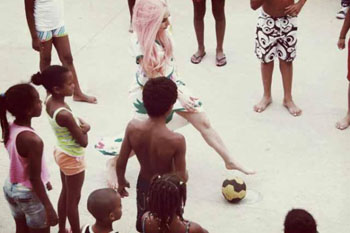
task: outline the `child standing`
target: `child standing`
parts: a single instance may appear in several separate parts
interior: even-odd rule
[[[345,43],[346,35],[350,27],[350,12],[349,10],[346,14],[346,15],[340,34],[339,39],[337,44],[339,49],[341,49],[341,50],[345,48]],[[336,128],[343,130],[347,128],[350,124],[350,83],[348,85],[348,110],[346,116],[341,120],[336,123]],[[348,42],[348,69],[347,80],[350,82],[350,39]]]
[[[152,179],[148,195],[148,201],[149,211],[144,214],[142,218],[142,233],[163,233],[165,232],[170,233],[208,233],[208,231],[204,229],[198,224],[184,219],[183,216],[186,199],[186,192],[187,194],[186,185],[179,177],[173,174],[166,174],[161,176],[157,176]]]
[[[56,50],[62,65],[68,68],[72,72],[75,88],[73,98],[75,101],[79,101],[91,103],[98,103],[95,97],[84,94],[80,88],[80,87],[73,61],[68,35],[64,23],[64,11],[63,0],[25,0],[25,7],[26,17],[32,40],[32,48],[40,53],[40,68],[41,72],[51,64],[51,56],[52,46],[54,46]]]
[[[145,85],[143,91],[143,99],[145,107],[150,119],[140,121],[136,119],[131,120],[127,127],[120,154],[117,164],[118,185],[118,190],[122,196],[127,196],[128,194],[124,187],[129,187],[129,183],[125,178],[125,173],[126,167],[130,154],[134,151],[140,164],[140,170],[137,183],[137,218],[136,227],[139,232],[142,232],[141,223],[141,218],[146,210],[146,201],[151,179],[154,175],[163,174],[173,172],[177,173],[186,182],[188,177],[187,175],[185,155],[186,149],[185,140],[183,136],[168,129],[166,125],[166,120],[172,110],[177,98],[177,87],[174,82],[164,77],[150,79]]]
[[[9,204],[13,216],[15,220],[17,233],[45,233],[50,232],[50,226],[56,225],[58,220],[57,215],[46,193],[44,183],[50,190],[52,187],[48,181],[49,177],[48,171],[43,156],[43,142],[31,126],[31,121],[33,117],[38,117],[41,115],[42,105],[37,91],[30,84],[18,84],[8,89],[5,94],[0,94],[0,119],[2,131],[2,138],[10,157],[10,167],[9,176],[6,180],[3,189],[5,197]],[[9,124],[6,116],[8,110],[15,118],[14,122]]]
[[[260,15],[258,19],[255,44],[255,52],[259,60],[261,60],[261,70],[264,92],[263,97],[259,103],[254,106],[254,111],[259,113],[264,111],[272,102],[271,91],[272,77],[274,66],[274,59],[278,57],[282,77],[284,92],[284,97],[283,104],[292,116],[297,116],[301,115],[302,111],[298,106],[296,106],[292,98],[293,61],[296,56],[296,49],[297,39],[296,35],[297,29],[297,17],[306,1],[307,0],[300,0],[296,3],[292,0],[251,0],[251,8],[255,10],[262,7]]]
[[[89,225],[84,226],[81,233],[114,233],[112,223],[120,219],[122,215],[122,211],[121,198],[119,194],[114,189],[108,188],[100,189],[94,191],[89,195],[87,203],[87,207],[89,212],[93,215],[96,220],[95,224],[91,226]]]
[[[87,133],[90,129],[89,125],[81,119],[76,117],[64,100],[65,97],[72,96],[74,92],[74,82],[72,72],[67,68],[60,66],[50,66],[43,71],[32,76],[32,82],[37,85],[43,85],[52,96],[47,99],[46,104],[46,111],[49,117],[49,121],[56,136],[57,140],[57,147],[54,152],[55,159],[60,169],[62,188],[58,203],[59,229],[60,233],[66,232],[65,226],[67,217],[73,233],[80,233],[80,228],[78,206],[80,200],[81,190],[84,181],[85,169],[85,163],[84,159],[85,153],[85,148],[88,143],[88,137]]]

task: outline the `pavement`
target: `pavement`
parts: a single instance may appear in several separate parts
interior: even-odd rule
[[[254,55],[254,35],[258,11],[250,10],[249,1],[226,1],[226,14],[227,26],[224,46],[228,64],[222,68],[215,67],[215,28],[210,1],[207,1],[207,12],[205,20],[205,41],[207,54],[200,65],[190,64],[190,58],[197,48],[193,25],[193,8],[190,0],[169,0],[175,48],[175,56],[180,76],[202,102],[213,126],[220,134],[235,158],[245,165],[256,170],[257,174],[253,176],[246,176],[236,171],[227,171],[218,155],[208,146],[197,131],[190,125],[177,131],[186,136],[187,148],[187,163],[189,172],[188,199],[185,209],[185,218],[199,223],[210,232],[230,233],[234,232],[255,233],[282,232],[285,214],[292,208],[305,208],[316,218],[319,232],[326,233],[330,232],[346,233],[350,232],[348,221],[350,215],[348,194],[350,190],[348,186],[350,159],[349,130],[339,131],[334,126],[336,121],[344,117],[347,110],[347,91],[346,70],[347,52],[338,50],[336,44],[343,21],[334,18],[341,5],[338,0],[315,0],[307,2],[299,17],[298,46],[297,57],[294,63],[293,95],[295,101],[303,110],[302,117],[292,117],[282,105],[283,91],[280,73],[276,62],[273,80],[273,103],[265,112],[258,114],[253,111],[253,105],[259,101],[262,95],[262,87],[259,62]],[[115,0],[94,1],[90,0],[80,1],[65,1],[65,19],[78,76],[83,90],[99,99],[97,105],[79,103],[66,99],[74,112],[91,124],[86,158],[88,166],[79,209],[81,225],[94,222],[86,207],[86,199],[93,190],[106,186],[106,162],[109,158],[100,155],[92,146],[101,136],[113,136],[123,131],[131,116],[128,98],[128,90],[134,76],[136,65],[130,53],[129,15],[127,1]],[[31,75],[38,71],[39,54],[31,49],[31,40],[25,17],[24,1],[2,0],[0,4],[1,13],[0,62],[1,66],[0,93],[16,83],[29,81]],[[46,158],[51,174],[51,179],[54,189],[49,193],[51,201],[56,205],[61,187],[58,168],[53,159],[52,152],[55,140],[46,116],[42,114],[41,118],[33,119],[33,126],[44,140]],[[113,227],[120,232],[135,232],[136,200],[136,182],[139,166],[136,158],[129,160],[126,177],[131,182],[130,197],[123,199],[123,216]],[[221,185],[224,179],[237,175],[244,179],[247,185],[247,197],[238,204],[231,204],[225,201],[221,193]],[[4,197],[0,194],[0,232],[15,232],[15,225]],[[0,145],[0,177],[4,181],[8,173],[9,160],[4,147]],[[59,64],[57,53],[53,52],[52,64]],[[43,99],[46,93],[41,86],[40,93]]]

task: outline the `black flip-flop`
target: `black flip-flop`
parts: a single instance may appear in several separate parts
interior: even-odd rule
[[[202,61],[203,57],[207,54],[206,53],[205,51],[202,55],[198,56],[197,57],[194,53],[193,55],[190,60],[192,60],[190,61],[194,64],[198,64]],[[195,60],[196,61],[193,60],[194,58]]]
[[[227,63],[226,57],[224,54],[224,56],[220,58],[221,59],[216,58],[216,66],[220,67],[226,65]]]

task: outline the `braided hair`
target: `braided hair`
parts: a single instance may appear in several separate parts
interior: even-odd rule
[[[35,103],[35,93],[38,93],[33,86],[29,84],[18,84],[11,87],[3,94],[0,95],[0,122],[2,130],[2,141],[6,144],[9,138],[9,124],[7,118],[7,111],[11,113],[14,117],[19,118],[26,118],[27,114],[33,107]]]
[[[169,227],[172,221],[174,216],[178,216],[183,222],[183,209],[185,205],[186,199],[186,185],[177,175],[173,174],[166,174],[161,176],[155,176],[152,180],[148,195],[148,204],[149,210],[153,216],[160,220],[160,228],[161,232],[166,232],[170,230]]]

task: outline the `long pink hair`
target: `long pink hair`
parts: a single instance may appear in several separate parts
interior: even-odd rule
[[[173,55],[172,45],[171,40],[168,36],[166,30],[159,31],[165,14],[167,11],[167,6],[164,1],[160,0],[136,0],[133,12],[133,17],[132,21],[134,30],[137,34],[138,42],[140,43],[141,49],[143,53],[143,68],[147,74],[154,75],[165,75],[165,65],[169,62]],[[157,50],[156,39],[160,42],[164,49],[164,56],[160,55]]]

